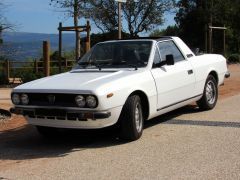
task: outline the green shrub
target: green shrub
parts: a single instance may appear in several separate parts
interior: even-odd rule
[[[32,70],[26,70],[22,69],[21,71],[17,72],[16,72],[14,76],[17,77],[21,78],[22,82],[24,83],[28,82],[44,77],[43,73],[39,72],[40,73],[36,73]]]
[[[231,54],[228,59],[228,63],[233,64],[240,63],[240,54]]]
[[[4,74],[5,73],[0,73],[0,85],[3,85],[8,84],[6,77]]]

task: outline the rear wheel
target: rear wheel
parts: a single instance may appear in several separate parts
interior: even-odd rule
[[[144,121],[142,109],[141,100],[139,96],[137,95],[131,95],[127,100],[124,106],[123,107],[119,120],[120,126],[120,136],[122,139],[131,140],[136,140],[140,138],[142,134],[143,131]]]
[[[197,102],[198,105],[201,110],[210,110],[214,108],[217,102],[218,96],[218,88],[216,79],[211,75],[209,75],[206,81],[202,98],[198,101]]]

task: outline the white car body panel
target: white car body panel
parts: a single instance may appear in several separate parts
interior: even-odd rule
[[[101,71],[97,69],[75,69],[69,72],[33,81],[19,86],[15,88],[12,93],[54,93],[77,94],[91,94],[96,96],[98,100],[98,105],[95,109],[85,108],[77,108],[78,111],[99,112],[107,111],[111,113],[110,117],[99,120],[88,119],[87,121],[70,121],[66,120],[62,121],[43,118],[31,118],[26,116],[29,123],[35,125],[66,128],[77,128],[90,129],[101,128],[113,125],[117,122],[123,107],[127,99],[132,93],[137,91],[143,93],[147,98],[149,108],[147,120],[200,99],[202,94],[207,76],[211,73],[216,73],[218,80],[218,85],[222,84],[227,71],[226,60],[222,55],[204,55],[196,56],[179,37],[171,37],[186,59],[176,63],[172,66],[165,65],[159,68],[152,68],[157,41],[151,40],[153,43],[149,59],[148,64],[145,68],[139,68],[136,71],[134,68],[112,69],[102,69]],[[26,108],[29,106],[16,105],[15,108]],[[113,94],[112,98],[108,98],[107,94]],[[193,71],[193,74],[188,74],[189,69]],[[191,57],[187,58],[190,53]]]
[[[158,109],[160,109],[164,107],[189,98],[189,97],[193,97],[197,94],[194,92],[195,88],[195,79],[194,74],[190,75],[188,75],[188,70],[192,69],[191,64],[186,60],[187,61],[182,61],[177,63],[173,66],[169,66],[165,65],[160,68],[158,68],[152,69],[152,73],[154,78],[155,78],[158,94]],[[168,104],[165,103],[168,102]]]

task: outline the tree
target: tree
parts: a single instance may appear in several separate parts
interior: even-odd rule
[[[52,5],[58,8],[64,9],[63,11],[67,17],[73,17],[74,26],[78,26],[79,20],[79,18],[81,18],[83,6],[85,5],[85,1],[83,0],[51,0],[50,6],[51,5]],[[80,51],[81,53],[80,38],[80,32],[76,31],[76,46],[75,44],[76,61],[81,55]]]
[[[240,5],[239,0],[209,0],[211,1],[203,0],[179,0],[177,4],[178,8],[175,19],[178,27],[179,27],[179,36],[185,40],[189,46],[194,47],[199,47],[204,50],[205,42],[205,37],[206,27],[209,23],[215,26],[221,26],[219,27],[226,26],[228,29],[226,34],[227,44],[227,49],[229,53],[240,51],[239,41],[240,43],[240,33],[239,28],[240,30],[239,20],[240,16],[239,13],[240,9]],[[213,42],[214,52],[218,53],[222,53],[222,40],[223,32],[218,30],[219,31],[213,31]]]
[[[163,16],[165,12],[170,11],[174,6],[176,0],[140,0],[136,1],[132,0],[129,0],[125,3],[123,3],[123,20],[127,25],[126,29],[130,34],[131,37],[135,37],[140,34],[138,33],[147,32],[162,24],[164,20]],[[107,32],[117,30],[118,24],[117,3],[113,0],[90,0],[87,5],[85,9],[85,15],[91,18],[99,29],[103,32]]]
[[[198,47],[202,49],[204,49],[204,43],[205,37],[204,39],[205,31],[205,26],[208,22],[209,12],[207,11],[204,3],[203,0],[180,0],[177,4],[177,5],[179,9],[177,13],[176,14],[175,20],[179,29],[179,36],[184,39],[187,44],[192,47]]]
[[[8,22],[6,18],[5,18],[3,14],[4,10],[5,8],[6,10],[6,5],[2,2],[0,2],[0,44],[4,43],[3,42],[2,37],[2,32],[9,29],[13,29],[15,27],[10,23]]]
[[[231,31],[232,31],[231,38],[228,40],[233,42],[229,45],[229,49],[231,49],[235,51],[233,52],[238,52],[240,55],[240,25],[239,21],[240,17],[240,5],[239,0],[228,0],[230,5],[229,9],[228,7],[228,12],[226,16],[228,17],[228,23],[224,23],[229,27],[231,27],[230,30]]]
[[[149,36],[152,37],[168,36],[179,36],[179,28],[175,25],[173,26],[169,26],[165,29],[157,29],[151,32]]]

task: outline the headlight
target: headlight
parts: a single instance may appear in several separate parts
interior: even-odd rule
[[[13,104],[17,105],[20,104],[20,96],[17,94],[12,94],[12,100]]]
[[[29,103],[29,99],[27,94],[22,94],[21,97],[21,101],[23,105],[27,105]]]
[[[91,108],[95,108],[97,104],[97,101],[95,97],[93,96],[87,96],[86,101],[88,107]]]
[[[79,95],[75,97],[75,101],[78,106],[80,107],[84,107],[86,103],[84,96],[80,95]]]

